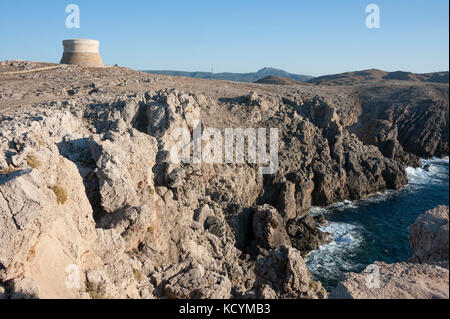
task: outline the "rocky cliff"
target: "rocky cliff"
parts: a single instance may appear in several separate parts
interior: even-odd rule
[[[350,128],[365,144],[376,145],[384,155],[408,166],[420,166],[420,159],[435,156],[439,157],[448,156],[449,106],[448,85],[429,84],[405,85],[378,85],[362,87],[354,91],[360,98],[360,115],[357,122]]]
[[[311,281],[302,256],[328,239],[317,227],[325,221],[307,214],[311,205],[324,206],[347,199],[355,200],[388,188],[397,189],[408,183],[404,167],[395,156],[388,157],[377,146],[365,144],[349,129],[364,115],[353,97],[333,88],[302,86],[285,88],[150,75],[121,68],[90,69],[71,66],[59,66],[51,70],[0,75],[0,284],[0,294],[7,297],[99,298],[324,298],[327,294],[320,283]],[[177,128],[183,128],[192,133],[196,129],[213,128],[223,133],[226,128],[278,128],[278,168],[273,174],[262,175],[258,165],[249,161],[241,163],[174,162],[169,153],[175,143],[170,134]]]

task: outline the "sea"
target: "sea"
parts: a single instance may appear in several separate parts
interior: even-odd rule
[[[376,261],[391,263],[407,261],[412,254],[409,242],[408,227],[422,214],[428,210],[440,205],[449,205],[449,157],[443,159],[435,158],[427,160],[422,160],[423,166],[430,165],[428,170],[421,168],[407,168],[408,180],[408,185],[397,191],[388,191],[357,201],[346,201],[335,204],[327,208],[313,207],[310,212],[312,215],[323,214],[328,222],[321,230],[332,234],[332,241],[307,255],[305,260],[314,280],[319,280],[329,292],[336,287],[342,274],[346,272],[361,272],[369,265]]]

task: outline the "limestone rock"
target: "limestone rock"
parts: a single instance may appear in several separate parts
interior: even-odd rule
[[[295,194],[296,190],[295,184],[287,180],[282,186],[279,197],[277,206],[279,209],[280,213],[283,217],[285,221],[295,218],[297,215],[297,211]]]
[[[92,248],[92,244],[95,240],[95,225],[92,216],[92,210],[84,191],[82,180],[75,165],[58,155],[58,150],[54,147],[33,152],[35,157],[42,164],[31,170],[19,170],[21,173],[10,176],[0,182],[0,197],[1,235],[2,239],[0,245],[1,280],[5,281],[15,278],[21,274],[34,281],[39,288],[39,293],[36,297],[72,297],[79,296],[79,291],[68,289],[65,284],[66,268],[72,264],[78,265],[81,269],[98,264],[98,260]]]
[[[208,205],[206,204],[205,204],[194,213],[194,220],[198,222],[202,225],[204,225],[207,218],[211,215],[211,211]]]
[[[263,206],[258,206],[255,211],[253,217],[253,232],[256,240],[258,244],[262,247],[267,249],[278,248],[283,245],[288,245],[290,242],[284,226],[283,219],[275,208],[267,204]]]
[[[428,211],[424,214],[418,217],[414,223],[409,228],[409,236],[413,254],[411,262],[426,263],[430,264],[443,262],[448,264],[449,258],[449,210],[448,206],[441,206]]]
[[[373,264],[377,267],[375,273],[373,268],[369,271],[358,274],[352,273],[346,273],[336,289],[330,294],[330,298],[335,299],[436,299],[438,298],[449,299],[449,270],[438,266],[424,264],[402,263],[389,264],[377,262]],[[373,279],[375,274],[379,274],[379,279]]]
[[[295,219],[289,220],[287,224],[286,229],[291,241],[293,247],[297,249],[304,255],[313,250],[319,249],[319,247],[327,242],[329,234],[323,232],[318,228],[322,225],[316,219],[320,219],[308,215]]]
[[[97,225],[104,229],[110,229],[114,230],[114,233],[120,234],[123,238],[125,247],[125,251],[130,251],[138,247],[139,244],[145,240],[152,227],[152,214],[149,207],[145,205],[136,207],[128,206],[113,213],[115,214],[109,214],[105,216],[99,221]],[[118,251],[117,246],[114,251]]]
[[[207,270],[199,264],[191,261],[192,262],[185,262],[167,269],[162,280],[164,294],[171,298],[178,299],[229,299],[231,291],[231,283],[228,278],[212,271]]]
[[[91,149],[94,159],[97,163],[96,175],[98,176],[102,207],[110,213],[129,205],[138,205],[141,203],[147,203],[153,201],[154,188],[152,174],[152,168],[155,162],[156,151],[157,147],[155,139],[136,130],[132,129],[124,133],[112,132],[106,135],[103,140],[98,139],[90,141]]]
[[[319,282],[315,282],[311,280],[310,276],[300,252],[293,248],[288,246],[281,246],[279,249],[270,251],[269,256],[258,259],[255,268],[255,273],[257,277],[258,285],[266,284],[273,288],[280,296],[288,298],[326,298],[327,294]]]

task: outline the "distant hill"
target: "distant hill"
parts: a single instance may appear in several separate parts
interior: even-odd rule
[[[416,73],[400,71],[390,72],[374,69],[359,71],[349,72],[338,74],[321,76],[308,80],[309,83],[335,85],[349,85],[364,82],[378,82],[388,80],[410,81],[419,82],[449,83],[449,72],[441,72],[418,74]]]
[[[265,77],[254,82],[254,83],[265,84],[288,85],[305,84],[302,82],[287,78],[283,77],[270,75],[270,76]]]
[[[155,74],[159,74],[175,76],[181,76],[195,78],[223,80],[241,82],[254,82],[268,76],[277,76],[287,78],[292,80],[306,82],[314,77],[306,75],[301,75],[289,73],[285,71],[273,68],[266,67],[256,72],[250,73],[232,73],[228,72],[222,73],[200,72],[169,71],[161,70],[147,70],[143,72]]]

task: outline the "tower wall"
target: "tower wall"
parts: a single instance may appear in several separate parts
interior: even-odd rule
[[[97,67],[104,66],[99,53],[99,41],[87,39],[73,39],[69,40],[63,40],[64,51],[63,56],[60,63],[90,67]]]

